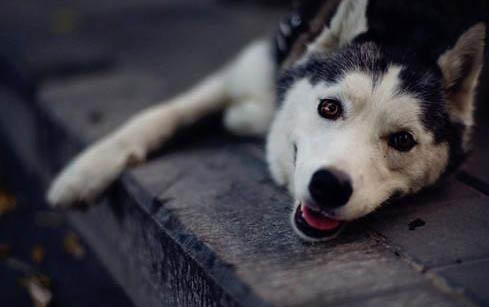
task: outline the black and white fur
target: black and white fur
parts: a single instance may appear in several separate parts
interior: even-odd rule
[[[277,47],[272,43],[260,40],[250,45],[234,61],[182,95],[138,113],[120,128],[85,150],[55,179],[47,195],[48,202],[55,207],[66,208],[78,202],[91,202],[107,188],[128,166],[143,162],[148,153],[164,144],[179,128],[192,124],[209,113],[225,109],[224,123],[227,129],[238,135],[267,135],[267,160],[271,174],[277,184],[286,186],[295,200],[293,224],[301,237],[310,240],[330,238],[337,233],[325,235],[300,226],[296,216],[300,206],[305,206],[317,213],[335,220],[350,221],[368,214],[394,196],[411,194],[433,184],[460,164],[470,149],[470,137],[473,124],[474,97],[483,61],[485,26],[468,8],[467,2],[437,1],[336,0],[318,1],[312,14],[328,4],[331,8],[318,30],[304,24],[307,20],[298,20],[303,28],[284,23]],[[318,114],[318,106],[326,98],[340,103],[342,114],[338,119],[328,120]],[[392,135],[406,131],[413,139],[416,145],[406,153],[391,147]],[[327,200],[335,198],[335,191],[343,192],[342,185],[348,185],[346,199],[333,206]],[[316,192],[311,192],[312,181],[323,170],[331,180],[316,180]],[[310,34],[305,42],[299,42],[302,33]],[[322,183],[327,194],[317,189]]]

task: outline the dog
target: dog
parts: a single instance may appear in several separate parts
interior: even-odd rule
[[[456,170],[470,151],[471,132],[474,125],[474,101],[483,62],[485,35],[485,24],[469,11],[484,12],[487,8],[478,9],[468,1],[336,0],[310,1],[296,13],[281,23],[275,39],[254,42],[238,55],[236,59],[183,94],[138,113],[121,127],[85,150],[64,169],[53,182],[47,194],[47,202],[55,208],[67,208],[81,202],[93,202],[127,167],[143,162],[148,153],[160,147],[181,128],[192,124],[210,113],[224,110],[224,126],[233,133],[242,136],[266,136],[267,161],[272,178],[279,186],[286,186],[294,200],[291,218],[293,228],[301,238],[310,241],[328,240],[337,236],[347,223],[369,214],[394,198],[416,193],[432,185]]]

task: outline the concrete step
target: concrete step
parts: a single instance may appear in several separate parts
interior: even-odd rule
[[[353,226],[338,240],[330,243],[313,245],[304,243],[293,234],[288,222],[290,200],[284,191],[271,184],[261,157],[262,148],[254,142],[242,142],[214,132],[207,126],[208,131],[200,134],[190,133],[188,139],[159,154],[149,163],[125,173],[120,181],[110,191],[103,202],[85,212],[69,213],[70,219],[137,305],[146,306],[180,306],[184,305],[215,306],[305,306],[359,304],[366,300],[375,304],[393,301],[401,305],[411,304],[413,295],[419,297],[417,303],[432,303],[456,306],[464,303],[463,298],[444,293],[434,286],[428,278],[394,253],[362,223]],[[84,101],[94,102],[101,90],[108,90],[105,82],[83,80],[47,90],[37,112],[20,102],[36,118],[20,121],[22,112],[2,105],[2,110],[11,109],[11,113],[1,117],[1,127],[18,127],[15,123],[26,122],[38,123],[22,129],[24,138],[18,138],[14,128],[3,139],[12,151],[32,153],[27,155],[15,155],[44,186],[57,168],[75,154],[90,137],[95,125],[88,122],[84,125],[74,118],[86,118],[69,97],[83,98],[85,94],[94,96]],[[132,81],[122,85],[132,84],[134,93],[144,93],[144,98],[151,92],[146,79],[131,73]],[[127,95],[122,91],[108,91],[113,95],[102,100],[118,101]],[[53,100],[55,88],[60,92],[72,93],[61,100]],[[105,108],[99,111],[106,116],[111,117],[109,110],[117,106],[104,104]],[[23,142],[34,144],[34,148],[24,148]],[[116,124],[117,120],[107,119],[107,123]],[[81,88],[85,89],[75,93],[70,91]],[[136,103],[139,99],[134,97],[130,100]],[[73,107],[58,107],[67,104]]]

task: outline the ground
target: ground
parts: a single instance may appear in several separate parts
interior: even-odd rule
[[[53,296],[52,302],[57,306],[134,306],[120,286],[114,281],[72,227],[67,224],[64,215],[47,209],[40,204],[34,204],[19,197],[14,197],[3,186],[0,190],[0,281],[1,289],[0,306],[32,306],[33,300],[25,284],[32,280],[36,280],[40,277],[47,280],[46,290]]]

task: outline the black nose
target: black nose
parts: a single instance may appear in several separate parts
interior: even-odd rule
[[[348,201],[352,193],[352,188],[351,181],[346,173],[336,170],[332,170],[322,169],[315,172],[309,184],[309,189],[311,196],[318,206],[319,206],[323,209],[333,209],[345,205]]]

